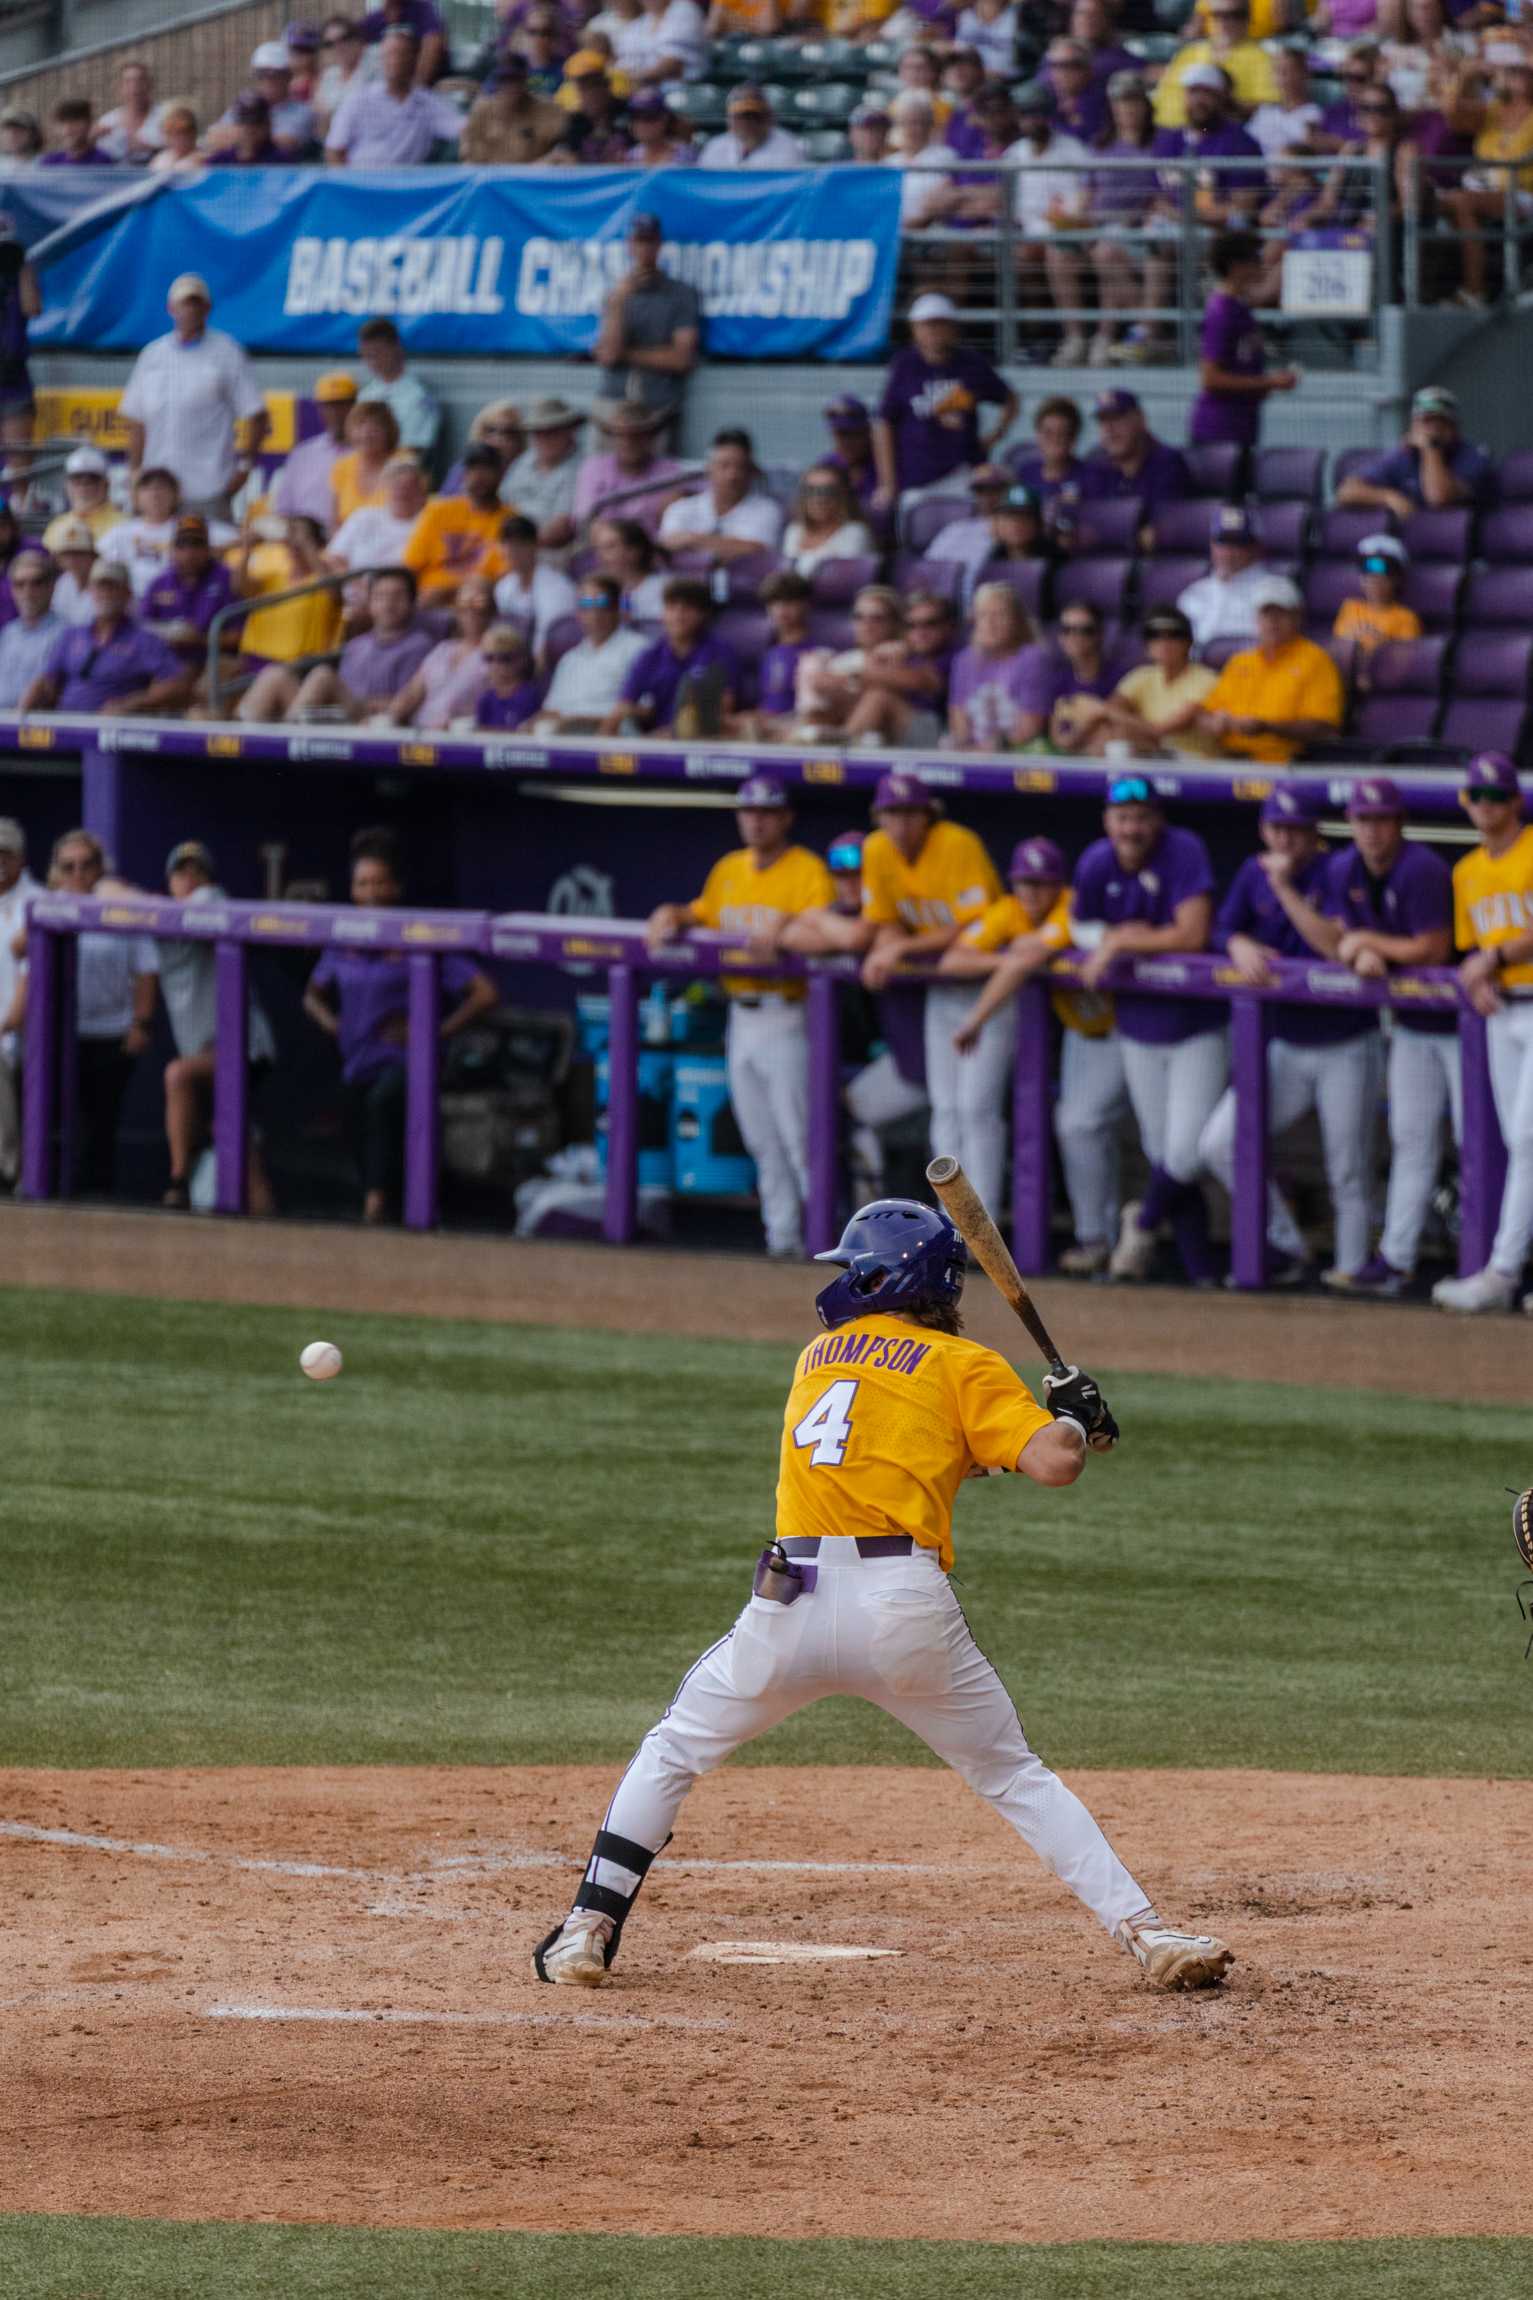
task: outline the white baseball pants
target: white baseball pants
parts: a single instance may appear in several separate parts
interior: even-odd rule
[[[0,1182],[13,1183],[19,1172],[20,1144],[20,1111],[16,1071],[0,1051]]]
[[[1491,1266],[1509,1276],[1519,1279],[1533,1243],[1533,999],[1510,1003],[1487,1021],[1487,1040],[1492,1089],[1498,1120],[1507,1151],[1508,1166]]]
[[[1063,1034],[1059,1095],[1054,1122],[1076,1241],[1083,1244],[1116,1242],[1119,1221],[1120,1179],[1119,1128],[1127,1103],[1122,1041],[1113,1033],[1091,1039],[1068,1027]]]
[[[859,1184],[872,1187],[876,1193],[882,1186],[884,1160],[882,1130],[927,1108],[927,1096],[922,1086],[907,1079],[899,1069],[893,1052],[886,1051],[864,1066],[847,1085],[844,1098],[852,1124],[850,1149],[853,1173]]]
[[[1275,1038],[1269,1041],[1267,1056],[1269,1138],[1279,1136],[1313,1108],[1317,1112],[1334,1217],[1336,1268],[1349,1272],[1359,1269],[1369,1257],[1372,1217],[1372,1150],[1380,1068],[1380,1041],[1375,1030],[1337,1045],[1299,1045]],[[1236,1103],[1233,1088],[1225,1094],[1203,1130],[1203,1163],[1233,1192]],[[1308,1251],[1289,1206],[1275,1185],[1269,1185],[1267,1238],[1276,1251],[1302,1260]]]
[[[976,1645],[945,1575],[932,1552],[863,1560],[849,1537],[820,1541],[817,1584],[789,1606],[752,1596],[730,1632],[689,1671],[664,1715],[645,1737],[622,1779],[603,1823],[603,1833],[653,1855],[666,1844],[690,1787],[747,1742],[816,1700],[849,1694],[868,1699],[907,1726],[1007,1820],[1045,1865],[1073,1891],[1109,1933],[1150,1900],[1121,1862],[1086,1807],[1029,1748],[1019,1718],[998,1674]],[[586,1881],[630,1901],[645,1874],[601,1854],[601,1838]]]
[[[1229,1064],[1227,1033],[1222,1028],[1197,1034],[1170,1047],[1121,1038],[1124,1079],[1149,1164],[1161,1167],[1177,1182],[1193,1182],[1201,1170],[1200,1142],[1205,1127],[1224,1090]]]
[[[1462,1140],[1462,1085],[1458,1033],[1433,1033],[1404,1029],[1396,1019],[1391,1035],[1387,1071],[1388,1119],[1391,1153],[1381,1255],[1396,1271],[1413,1272],[1422,1232],[1440,1167],[1444,1119],[1449,1121],[1455,1143]]]
[[[953,1036],[974,1003],[975,985],[937,983],[927,990],[924,1014],[924,1051],[931,1110],[930,1139],[933,1155],[957,1155],[980,1198],[1005,1229],[1002,1204],[1007,1132],[1006,1108],[1015,1054],[1017,1018],[1014,1000],[987,1019],[973,1052],[962,1054],[954,1047]]]
[[[768,1251],[788,1254],[803,1249],[803,1204],[807,1195],[808,1063],[807,1019],[804,1003],[769,994],[756,1007],[731,1003],[726,1044],[730,1096],[741,1135],[756,1165],[759,1197]]]

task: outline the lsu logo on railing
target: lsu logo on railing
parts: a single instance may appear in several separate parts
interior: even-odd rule
[[[1042,768],[1014,769],[1013,778],[1013,788],[1020,793],[1052,793],[1058,788],[1058,778],[1055,771]]]
[[[1438,982],[1407,974],[1399,974],[1391,978],[1390,988],[1395,1000],[1410,1000],[1433,1003],[1445,1007],[1456,1006],[1459,1000],[1456,984]]]
[[[1230,788],[1233,799],[1261,802],[1272,793],[1273,783],[1270,778],[1247,777],[1234,779]]]
[[[19,749],[51,750],[55,743],[55,729],[23,723],[18,726],[16,739]]]
[[[209,757],[220,758],[239,758],[242,754],[242,738],[236,734],[210,734],[206,739],[206,752]]]
[[[411,743],[401,745],[398,756],[401,764],[420,767],[431,767],[437,764],[439,755],[436,747],[429,744]]]
[[[407,944],[455,946],[461,944],[465,938],[462,929],[448,925],[416,920],[403,926],[401,939]]]
[[[259,913],[250,919],[250,930],[254,935],[303,937],[308,932],[308,922],[301,914]]]
[[[598,755],[597,765],[599,774],[615,776],[637,776],[639,765],[637,755],[627,752],[603,752]]]
[[[101,918],[103,926],[142,930],[152,933],[158,930],[160,923],[156,910],[152,907],[136,907],[129,905],[115,904],[102,909]]]
[[[604,960],[619,962],[635,954],[630,946],[619,940],[602,940],[587,936],[571,935],[560,943],[560,956],[565,959]]]
[[[845,783],[845,762],[840,757],[826,757],[818,759],[805,759],[801,766],[802,779],[806,784],[839,785]]]

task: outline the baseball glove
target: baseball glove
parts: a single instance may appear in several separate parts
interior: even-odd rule
[[[1533,1574],[1533,1487],[1519,1494],[1514,1501],[1512,1516],[1514,1540],[1520,1556],[1526,1568]]]

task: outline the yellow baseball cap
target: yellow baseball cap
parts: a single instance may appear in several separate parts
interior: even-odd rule
[[[354,378],[346,371],[330,371],[320,376],[314,384],[312,396],[316,403],[337,403],[355,400],[358,394],[358,386]]]
[[[597,50],[586,48],[575,52],[566,63],[564,73],[565,79],[574,80],[589,76],[607,76],[609,69],[608,60]]]

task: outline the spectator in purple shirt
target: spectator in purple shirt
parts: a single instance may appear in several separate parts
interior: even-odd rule
[[[359,393],[354,377],[339,369],[320,375],[311,394],[322,424],[321,432],[305,439],[292,449],[278,474],[272,494],[272,510],[283,516],[301,515],[316,520],[328,531],[336,516],[331,476],[336,464],[347,451],[346,426]]]
[[[210,163],[246,167],[270,165],[284,162],[289,156],[280,149],[273,137],[270,107],[260,94],[247,89],[238,96],[226,117],[227,140],[206,151],[204,156]]]
[[[773,632],[772,642],[764,651],[758,672],[756,708],[742,715],[731,732],[743,740],[782,740],[795,717],[798,664],[813,646],[810,632],[811,586],[806,577],[787,567],[771,575],[759,594]]]
[[[338,669],[317,664],[298,685],[291,672],[275,664],[260,673],[247,694],[241,715],[256,719],[359,721],[378,714],[413,678],[434,646],[434,635],[416,620],[416,579],[407,568],[397,568],[374,575],[366,588],[370,628],[344,646]]]
[[[910,313],[912,342],[891,363],[873,427],[873,447],[878,480],[874,503],[891,507],[897,498],[931,489],[989,459],[1016,419],[1020,402],[987,359],[958,343],[959,313],[947,295],[926,293],[915,300]],[[978,410],[985,404],[1001,410],[989,432],[982,432]]]
[[[388,169],[427,162],[438,140],[456,145],[463,128],[463,117],[452,104],[421,83],[417,67],[419,48],[413,32],[390,27],[383,39],[381,80],[353,79],[335,112],[326,137],[326,163],[361,169]]]
[[[530,650],[524,636],[510,624],[498,623],[489,627],[481,646],[481,656],[489,671],[489,683],[476,699],[475,724],[481,730],[513,730],[526,724],[540,709],[544,690],[535,673]]]
[[[1132,665],[1106,650],[1103,620],[1098,608],[1086,601],[1073,601],[1066,605],[1056,626],[1057,646],[1035,648],[1023,692],[1026,725],[1035,736],[1046,735],[1048,749],[1069,753],[1081,749],[1094,733],[1100,715],[1088,706],[1106,700]]]
[[[1361,141],[1365,132],[1359,109],[1365,90],[1381,82],[1381,55],[1378,43],[1370,39],[1359,39],[1348,48],[1340,74],[1343,96],[1322,109],[1319,121],[1310,138],[1311,147],[1318,151],[1338,151]]]
[[[64,97],[54,107],[49,121],[55,141],[38,164],[47,167],[95,167],[116,165],[109,153],[94,142],[94,108],[88,99],[81,97]]]
[[[22,713],[57,710],[105,715],[168,715],[181,709],[189,696],[193,675],[159,637],[134,622],[131,611],[131,576],[121,563],[97,560],[90,577],[91,622],[65,632],[55,644],[44,672],[28,686],[21,703]]]
[[[344,1124],[363,1187],[363,1221],[373,1226],[398,1217],[402,1195],[410,994],[410,972],[405,951],[343,946],[326,950],[311,975],[303,999],[305,1013],[340,1049]],[[351,843],[351,900],[360,909],[398,906],[403,890],[397,841],[386,828],[357,832]],[[499,990],[489,976],[465,957],[448,954],[441,959],[441,991],[452,1003],[439,1024],[439,1038],[449,1040],[499,1003]]]
[[[955,46],[948,53],[941,80],[942,92],[953,106],[945,131],[945,141],[960,160],[980,157],[984,144],[983,131],[973,116],[975,101],[985,84],[985,67],[977,49],[967,46]]]
[[[1180,132],[1180,156],[1208,163],[1236,159],[1262,159],[1260,146],[1231,116],[1231,85],[1225,72],[1214,63],[1196,63],[1183,78],[1187,120]],[[1264,175],[1257,169],[1224,170],[1204,164],[1198,171],[1194,199],[1197,215],[1204,224],[1234,226],[1249,223],[1266,192]],[[1173,204],[1180,198],[1178,178],[1168,174],[1164,188]]]
[[[1263,270],[1262,246],[1255,234],[1237,231],[1218,234],[1211,249],[1211,266],[1217,286],[1206,305],[1200,336],[1199,394],[1190,415],[1189,439],[1192,444],[1232,443],[1253,449],[1259,436],[1262,410],[1267,395],[1292,391],[1299,381],[1297,371],[1287,368],[1265,373],[1265,344],[1251,301]]]
[[[194,676],[206,661],[208,633],[215,615],[235,598],[231,570],[212,553],[206,520],[199,515],[187,514],[177,522],[172,540],[171,563],[151,581],[140,607],[141,623],[164,641]],[[230,652],[237,650],[238,633],[232,620],[223,634]]]
[[[1112,313],[1135,308],[1166,308],[1170,305],[1175,257],[1175,220],[1165,209],[1164,188],[1150,160],[1180,153],[1181,131],[1156,128],[1147,82],[1134,70],[1116,72],[1106,83],[1112,130],[1101,157],[1119,164],[1092,174],[1090,189],[1091,217],[1101,234],[1090,251],[1098,282],[1101,315],[1089,356],[1092,364],[1152,361],[1170,354],[1170,342],[1165,323],[1136,321],[1121,341]],[[1153,236],[1143,236],[1153,217]]]
[[[1074,0],[1069,12],[1068,29],[1070,38],[1085,49],[1094,83],[1104,89],[1117,73],[1138,71],[1137,59],[1114,37],[1117,9],[1109,7],[1108,0]]]
[[[413,34],[418,47],[415,76],[421,86],[430,87],[440,75],[446,62],[446,42],[443,18],[436,0],[383,0],[383,4],[366,14],[361,23],[362,38],[370,45],[382,41],[391,27],[402,26]]]
[[[1462,437],[1457,396],[1443,386],[1425,386],[1413,395],[1410,425],[1399,447],[1344,479],[1337,493],[1338,504],[1383,509],[1402,521],[1421,508],[1446,508],[1466,504],[1482,510],[1496,499],[1496,471],[1488,454]]]
[[[1083,420],[1078,405],[1065,395],[1053,394],[1038,402],[1033,419],[1034,448],[1014,452],[1010,459],[1018,480],[1036,496],[1051,527],[1061,509],[1069,522],[1084,495],[1086,466],[1077,453]]]
[[[1155,509],[1161,504],[1185,499],[1193,493],[1191,476],[1181,451],[1157,439],[1149,430],[1140,401],[1133,393],[1118,388],[1098,396],[1094,409],[1100,445],[1086,458],[1081,485],[1084,499],[1138,498],[1146,517],[1140,532],[1141,549],[1152,548]]]
[[[1105,84],[1094,76],[1089,52],[1082,42],[1068,37],[1052,41],[1046,53],[1043,76],[1056,98],[1055,121],[1057,129],[1091,148],[1105,141],[1108,128],[1108,102]]]
[[[711,599],[706,582],[688,577],[674,577],[664,585],[661,636],[639,657],[623,683],[624,700],[605,716],[601,731],[614,735],[628,722],[635,722],[641,733],[669,732],[679,711],[690,704],[697,713],[719,720],[734,712],[739,689],[739,671],[732,651],[709,633]]]
[[[1031,621],[1008,584],[982,581],[974,593],[971,642],[959,652],[954,662],[950,690],[948,729],[951,741],[961,750],[998,751],[1028,738],[1025,728],[1035,733],[1032,694],[1036,649]]]
[[[854,394],[844,394],[825,404],[822,413],[834,443],[832,453],[823,459],[841,469],[856,500],[866,508],[871,506],[878,485],[877,470],[873,453],[871,419],[865,403]]]

